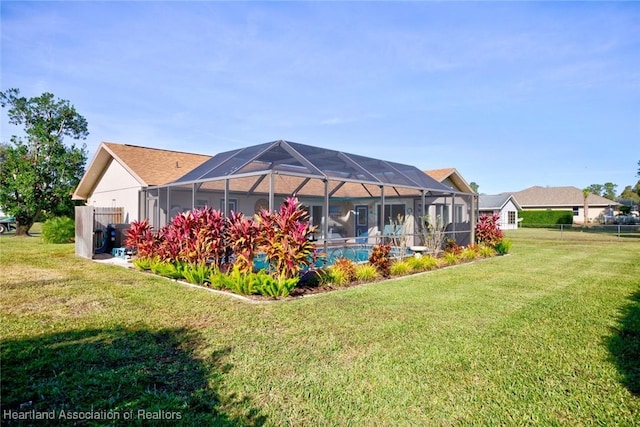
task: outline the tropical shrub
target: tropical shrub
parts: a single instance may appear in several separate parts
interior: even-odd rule
[[[310,238],[317,228],[309,224],[309,215],[296,197],[289,197],[283,203],[278,211],[271,211],[263,210],[254,217],[259,228],[258,247],[265,252],[267,260],[277,276],[287,278],[297,277],[301,269],[309,266],[313,261],[314,245]]]
[[[509,253],[510,250],[512,245],[512,241],[509,239],[503,239],[495,245],[495,251],[499,254],[503,255]]]
[[[157,240],[153,234],[153,230],[146,218],[142,221],[133,221],[126,232],[125,243],[126,246],[131,248],[136,254],[138,258],[153,258],[157,247]]]
[[[359,264],[355,266],[354,274],[357,281],[366,282],[375,281],[378,277],[378,272],[374,265],[368,264]]]
[[[477,258],[479,254],[479,246],[477,245],[471,245],[462,249],[460,253],[459,254],[460,259],[469,261],[473,260]]]
[[[390,264],[390,268],[389,270],[391,276],[400,276],[409,274],[412,272],[412,268],[409,262],[404,260],[400,260],[394,262]]]
[[[445,250],[444,248],[445,253],[452,253],[458,256],[461,254],[463,248],[457,244],[457,242],[453,239],[447,239],[446,241]]]
[[[423,255],[418,257],[417,256],[411,257],[406,259],[406,262],[411,266],[412,270],[417,272],[429,270],[436,268],[438,265],[437,259],[430,255]]]
[[[483,243],[494,247],[503,237],[503,233],[498,224],[500,216],[495,212],[491,217],[486,214],[481,215],[475,229],[476,239],[476,243]]]
[[[132,261],[132,264],[138,269],[144,271],[151,270],[151,265],[153,261],[152,259],[148,258],[137,258]]]
[[[285,297],[289,296],[292,289],[299,283],[299,277],[286,277],[282,275],[277,278],[271,276],[262,270],[261,272],[256,273],[252,273],[257,280],[255,280],[255,286],[261,295],[271,297]]]
[[[208,281],[211,274],[211,268],[204,263],[194,264],[196,263],[187,263],[182,268],[181,272],[185,280],[190,283],[202,285]]]
[[[347,258],[338,258],[331,267],[332,271],[340,270],[344,273],[344,277],[347,282],[355,281],[355,263],[351,260]]]
[[[352,281],[349,273],[343,269],[337,268],[334,264],[325,270],[325,278],[327,283],[333,284],[337,286],[344,286],[348,284]],[[355,277],[355,271],[354,274]]]
[[[64,216],[62,217],[55,217],[48,220],[42,225],[42,238],[45,243],[52,243],[56,244],[69,243],[73,242],[75,238],[75,223],[71,218]]]
[[[382,277],[386,278],[390,276],[390,258],[391,246],[387,244],[379,244],[374,246],[370,255],[369,260],[370,264],[374,265],[379,273]]]
[[[253,265],[253,260],[258,243],[259,229],[256,223],[250,218],[245,217],[242,213],[237,213],[232,211],[226,221],[226,233],[228,244],[232,251],[235,257],[234,266],[238,266],[239,270],[245,273],[251,272]]]
[[[453,252],[445,252],[443,256],[443,258],[444,262],[448,265],[454,265],[459,263],[459,258],[457,254]]]
[[[150,268],[153,273],[161,276],[173,279],[182,279],[183,277],[182,270],[183,272],[183,264],[176,262],[170,262],[162,260],[157,258],[153,260],[150,265]]]
[[[201,208],[178,214],[173,218],[171,222],[159,231],[160,246],[157,255],[166,260],[175,260],[195,264],[208,263],[220,268],[223,263],[226,255],[225,226],[225,218],[221,211],[210,208]]]
[[[483,244],[482,244],[480,245],[479,246],[479,252],[480,256],[485,257],[485,258],[494,256],[496,252],[494,248],[491,246]]]

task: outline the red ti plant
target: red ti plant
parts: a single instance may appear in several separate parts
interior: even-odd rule
[[[152,258],[155,254],[158,243],[152,231],[152,228],[146,218],[142,221],[133,221],[130,226],[130,227],[126,232],[125,245],[133,249],[139,258]]]
[[[476,241],[494,247],[503,239],[503,232],[499,227],[498,222],[500,217],[498,213],[494,213],[491,217],[483,213],[480,217],[475,229]]]
[[[226,221],[226,230],[228,245],[232,250],[236,257],[234,266],[238,267],[240,272],[247,273],[252,271],[254,254],[257,247],[259,229],[257,224],[250,218],[246,217],[240,212],[231,211],[229,216]]]
[[[381,276],[387,278],[390,276],[390,272],[391,258],[390,260],[391,245],[387,244],[379,244],[374,246],[370,255],[369,259],[369,263],[376,267]]]
[[[224,217],[220,211],[209,208],[203,208],[190,211],[176,215],[170,223],[160,229],[158,236],[159,244],[156,254],[160,259],[171,262],[177,261],[197,264],[212,263],[219,267],[223,261],[225,253],[226,243],[224,227]]]
[[[303,209],[301,204],[296,197],[288,197],[277,212],[263,210],[254,217],[260,231],[260,236],[258,240],[259,247],[265,251],[267,260],[271,266],[281,278],[291,278],[296,277],[303,266],[308,266],[313,262],[312,257],[314,245],[310,240],[311,235],[315,232],[316,227],[310,225],[308,213]]]

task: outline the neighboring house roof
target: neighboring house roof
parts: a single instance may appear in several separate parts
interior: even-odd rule
[[[576,187],[571,186],[555,187],[548,187],[534,186],[518,192],[508,193],[514,195],[523,209],[530,208],[557,207],[566,207],[583,206],[585,202],[582,190]],[[619,203],[594,194],[589,194],[587,201],[588,206],[608,206],[619,205]]]
[[[459,172],[454,168],[444,168],[442,169],[425,170],[424,172],[431,177],[441,183],[444,183],[448,185],[446,181],[450,182],[456,187],[453,189],[468,193],[475,193],[473,189],[469,185]]]
[[[507,203],[508,203],[510,199],[518,210],[522,210],[521,206],[512,194],[508,193],[504,193],[496,195],[479,195],[478,210],[481,211],[487,211],[502,210]]]
[[[143,147],[133,145],[102,142],[98,149],[73,195],[73,199],[84,200],[88,198],[111,161],[116,161],[123,167],[144,187],[165,184],[175,180],[212,157],[211,156],[167,150]]]

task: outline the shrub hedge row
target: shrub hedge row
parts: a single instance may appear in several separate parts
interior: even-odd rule
[[[565,224],[571,225],[573,222],[573,212],[570,210],[524,210],[518,213],[522,220],[522,227],[532,227]]]

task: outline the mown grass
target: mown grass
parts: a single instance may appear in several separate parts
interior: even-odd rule
[[[120,413],[142,410],[179,411],[181,419],[170,424],[201,425],[634,425],[640,424],[640,243],[634,239],[609,242],[546,239],[519,230],[508,235],[514,241],[510,255],[296,300],[254,305],[149,275],[74,257],[72,245],[46,245],[37,238],[0,237],[2,348],[2,410],[111,410]]]

